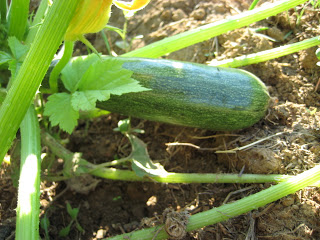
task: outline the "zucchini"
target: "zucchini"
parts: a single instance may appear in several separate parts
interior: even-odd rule
[[[139,118],[184,126],[195,127],[214,130],[225,130],[229,131],[233,130],[242,129],[251,126],[257,122],[264,116],[267,109],[270,97],[265,86],[262,81],[252,74],[243,70],[208,66],[199,64],[178,61],[157,59],[131,58],[117,58],[124,63],[121,67],[133,71],[132,78],[138,80],[142,86],[152,90],[136,93],[129,93],[118,96],[112,96],[108,101],[97,103],[97,107],[109,111]]]
[[[206,65],[171,60],[155,59],[117,57],[117,60],[123,63],[122,67],[129,70],[133,71],[132,78],[136,79],[143,86],[151,90],[135,93],[128,93],[120,96],[112,95],[108,101],[97,103],[97,107],[112,112],[143,119],[185,126],[216,130],[221,130],[228,131],[242,129],[251,126],[260,120],[264,116],[267,109],[270,97],[265,86],[262,81],[252,74],[243,70],[227,68],[206,66]],[[43,84],[46,85],[48,74]],[[55,65],[54,61],[51,66]]]

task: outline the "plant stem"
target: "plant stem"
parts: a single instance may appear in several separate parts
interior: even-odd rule
[[[291,178],[284,182],[271,187],[232,203],[226,204],[194,215],[189,218],[186,230],[191,231],[210,225],[217,223],[253,210],[284,197],[306,187],[314,184],[320,180],[320,165],[315,167],[296,176]],[[159,240],[168,238],[168,235],[162,226],[159,226],[151,228],[120,235],[113,237],[107,239],[112,240],[117,240],[129,238],[132,240],[152,240],[150,239]]]
[[[256,183],[277,182],[281,182],[289,178],[289,175],[271,174],[266,175],[258,174],[242,174],[240,177],[239,174],[227,174],[199,173],[201,174],[193,173],[176,173],[170,172],[166,175],[147,178],[140,177],[135,174],[135,172],[127,170],[121,170],[113,168],[100,168],[94,169],[89,172],[92,175],[108,179],[116,180],[131,181],[143,181],[165,183]]]
[[[7,8],[7,0],[0,0],[0,7],[1,21],[2,23],[6,22]]]
[[[21,155],[20,174],[18,194],[17,216],[16,223],[16,240],[34,240],[39,239],[39,223],[40,201],[40,169],[41,161],[40,156],[41,152],[40,135],[40,128],[37,116],[33,105],[30,106],[21,124]]]
[[[249,9],[250,10],[254,9],[257,4],[259,1],[260,0],[254,0],[250,6]]]
[[[131,56],[140,57],[145,57],[156,58],[192,45],[209,39],[217,36],[232,30],[246,26],[250,24],[274,15],[298,5],[307,1],[305,0],[285,0],[277,2],[242,13],[223,20],[208,24],[189,31],[172,36],[148,45],[139,49],[126,53],[122,55],[127,57]]]
[[[12,141],[27,110],[52,60],[54,55],[62,41],[64,35],[74,13],[79,1],[75,1],[55,0],[53,4],[50,8],[44,21],[36,35],[35,39],[9,91],[0,109],[0,163],[1,164],[6,153],[10,146]]]
[[[59,92],[58,91],[58,79],[60,74],[62,70],[67,64],[70,60],[72,56],[74,47],[74,41],[65,41],[64,44],[64,52],[62,57],[59,61],[55,66],[52,71],[50,75],[49,81],[49,85],[52,92],[53,93]]]
[[[12,0],[11,3],[9,11],[9,17],[8,21],[9,25],[9,31],[8,29],[9,36],[15,36],[17,39],[22,40],[26,31],[28,18],[30,0]]]
[[[213,60],[207,65],[211,66],[230,67],[234,68],[262,62],[280,57],[291,54],[298,51],[316,46],[320,44],[320,36],[319,36],[299,42],[267,50],[252,54],[242,56],[231,59],[229,59],[218,61]]]
[[[88,162],[84,159],[80,159],[78,169],[79,173],[89,173],[92,175],[108,179],[116,180],[131,181],[143,181],[169,183],[254,183],[277,182],[281,182],[291,177],[287,175],[273,174],[266,175],[258,174],[243,174],[240,176],[237,174],[219,174],[203,173],[199,174],[193,173],[174,173],[168,172],[168,174],[163,176],[159,176],[150,178],[145,178],[137,176],[134,171],[125,170],[121,170],[113,168],[103,168]],[[75,154],[71,152],[65,148],[60,144],[49,134],[45,132],[41,133],[42,142],[47,146],[48,146],[53,153],[64,160],[66,162],[73,162],[75,158]],[[48,177],[45,179],[54,181],[56,179]]]
[[[42,21],[44,17],[48,7],[49,7],[49,1],[47,0],[42,0],[39,6],[30,28],[28,35],[26,39],[26,44],[31,44],[31,43],[34,39]]]

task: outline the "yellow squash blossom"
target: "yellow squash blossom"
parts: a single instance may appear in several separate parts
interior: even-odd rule
[[[114,4],[119,8],[123,10],[139,10],[145,7],[150,1],[151,0],[135,0],[135,1],[128,3],[129,2],[119,1],[114,1]]]
[[[106,25],[109,19],[111,7],[112,3],[113,3],[118,7],[125,10],[137,10],[141,9],[147,5],[151,0],[134,0],[130,2],[117,1],[107,0],[81,0],[77,8],[74,16],[70,23],[65,36],[65,40],[70,41],[75,41],[79,39],[83,35],[89,33],[95,33],[101,31]]]

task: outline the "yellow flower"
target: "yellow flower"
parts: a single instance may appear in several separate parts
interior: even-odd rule
[[[74,16],[70,23],[65,36],[65,40],[70,41],[75,41],[79,39],[83,35],[89,33],[93,33],[101,31],[105,27],[108,22],[112,3],[114,3],[118,7],[125,10],[137,10],[141,9],[147,5],[151,0],[134,0],[130,3],[121,1],[103,0],[81,0],[77,8]]]
[[[151,0],[134,0],[133,2],[127,3],[129,2],[119,1],[114,1],[114,4],[119,8],[125,10],[139,10],[145,7],[150,1]]]

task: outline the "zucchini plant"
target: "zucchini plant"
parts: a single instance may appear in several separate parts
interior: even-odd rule
[[[242,27],[291,8],[306,1],[304,0],[284,0],[262,7],[251,10],[224,20],[208,24],[193,30],[173,36],[125,54],[121,57],[113,58],[99,54],[83,35],[100,31],[107,24],[112,3],[125,10],[138,10],[147,5],[151,0],[135,0],[131,2],[104,0],[78,0],[72,1],[56,0],[51,4],[46,0],[42,0],[37,12],[32,21],[28,22],[29,1],[12,0],[7,10],[7,0],[0,0],[2,31],[0,63],[11,71],[11,77],[9,81],[2,83],[0,93],[0,165],[20,126],[23,146],[21,155],[22,161],[17,212],[17,239],[38,239],[40,170],[40,129],[34,107],[31,105],[41,84],[40,93],[50,93],[42,116],[48,116],[52,125],[58,125],[61,129],[71,133],[75,127],[81,111],[93,111],[97,107],[110,111],[152,120],[187,126],[229,131],[249,127],[263,117],[268,106],[269,95],[263,83],[256,77],[245,71],[160,59],[153,59],[216,36],[236,28]],[[83,159],[78,159],[77,168],[73,168],[74,155],[60,145],[46,133],[42,133],[42,141],[66,161],[64,173],[72,173],[56,177],[46,176],[50,180],[62,180],[85,173],[116,180],[172,182],[213,182],[217,179],[221,182],[283,182],[277,185],[234,203],[191,216],[185,229],[189,231],[221,221],[257,208],[319,181],[320,169],[316,167],[296,177],[285,176],[227,175],[223,176],[200,174],[178,174],[166,172],[163,167],[153,163],[148,154],[144,143],[132,134],[131,129],[121,130],[129,139],[132,146],[132,153],[127,158],[96,166]],[[244,59],[231,59],[231,66],[241,66],[257,62],[271,59],[270,54],[264,52]],[[133,239],[163,239],[169,236],[164,228],[154,236],[155,228],[129,235]],[[314,38],[307,42],[285,46],[277,57],[319,44],[319,38]],[[71,59],[75,41],[82,41],[96,54]],[[64,55],[57,65],[52,58],[64,41]],[[116,169],[111,167],[129,160],[134,171]],[[31,183],[24,180],[29,178],[29,173],[32,178]],[[122,239],[128,236],[118,236],[113,239]],[[211,63],[217,66],[227,63]]]

